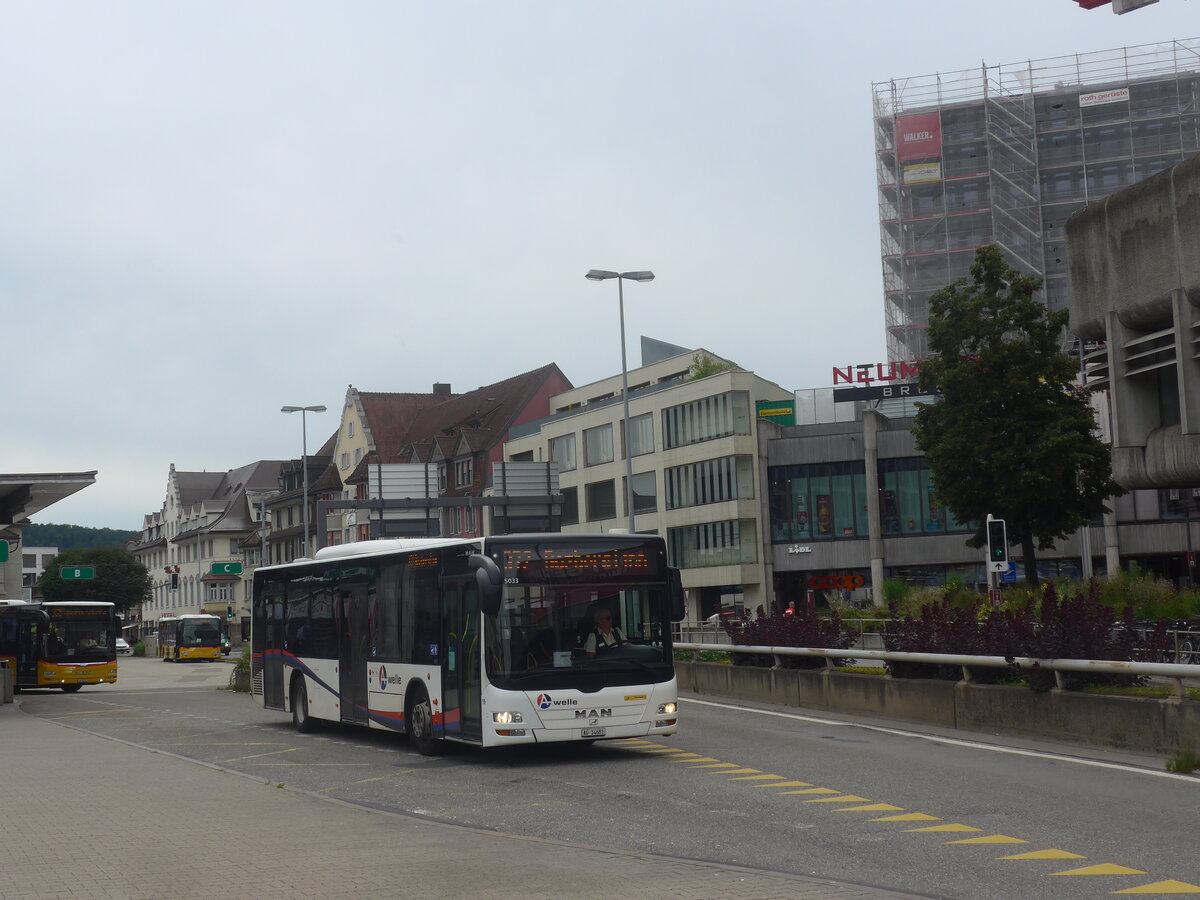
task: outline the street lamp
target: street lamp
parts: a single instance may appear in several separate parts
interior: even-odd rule
[[[640,282],[648,282],[654,279],[654,273],[649,271],[626,272],[622,273],[612,271],[592,269],[586,275],[587,280],[600,281],[618,279],[621,345],[624,430],[624,448],[626,463],[626,500],[629,534],[635,533],[634,520],[632,475],[632,458],[630,450],[630,435],[627,364],[624,315],[623,306],[623,281],[628,280]]]
[[[317,413],[326,411],[326,406],[322,405],[312,406],[283,406],[280,412],[287,413],[300,412],[302,416],[302,463],[303,485],[303,525],[304,529],[303,544],[303,554],[305,558],[309,558],[309,522],[308,499],[308,474],[306,458],[307,454],[306,445],[306,414],[311,411]]]

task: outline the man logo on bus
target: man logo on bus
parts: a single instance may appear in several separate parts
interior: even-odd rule
[[[539,708],[542,709],[548,709],[553,704],[550,696],[546,694],[539,694],[536,701]]]
[[[386,668],[381,665],[379,671],[379,677],[380,689],[381,691],[386,690],[387,684],[387,677]]]

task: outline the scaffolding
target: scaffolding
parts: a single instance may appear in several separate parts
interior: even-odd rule
[[[889,360],[916,361],[929,354],[925,331],[931,294],[967,274],[977,247],[997,243],[1015,267],[1045,279],[1041,299],[1053,310],[1067,306],[1064,222],[1089,201],[1154,174],[1200,152],[1200,37],[1149,45],[878,82],[873,90],[883,289]]]

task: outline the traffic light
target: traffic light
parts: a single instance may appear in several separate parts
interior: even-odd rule
[[[179,577],[178,573],[170,573],[170,590],[177,590],[179,586]]]
[[[1008,563],[1008,546],[1005,519],[990,519],[987,524],[988,560],[992,563]]]
[[[233,620],[233,608],[230,604],[228,607],[227,605],[226,616],[227,620]]]

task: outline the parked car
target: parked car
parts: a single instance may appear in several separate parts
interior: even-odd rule
[[[116,652],[120,655],[132,655],[132,648],[128,642],[122,637],[116,637]]]

